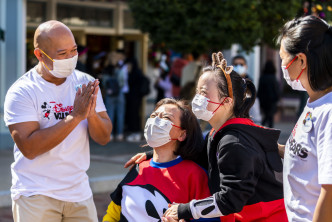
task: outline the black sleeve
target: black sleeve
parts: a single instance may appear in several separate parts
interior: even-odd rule
[[[240,212],[247,202],[250,197],[254,194],[256,185],[259,177],[263,171],[263,163],[258,153],[253,149],[246,147],[239,143],[229,143],[223,146],[222,147],[219,142],[218,148],[219,152],[218,159],[218,163],[220,182],[220,192],[214,193],[215,200],[222,214],[227,215],[233,213]]]
[[[187,204],[180,204],[178,207],[178,218],[181,219],[188,219],[193,218],[193,216],[190,209],[190,203],[185,203]]]
[[[153,150],[149,150],[151,151],[147,151],[145,152],[146,156],[146,160],[150,160],[153,156]]]

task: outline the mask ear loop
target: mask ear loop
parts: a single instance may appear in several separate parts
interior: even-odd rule
[[[47,55],[43,50],[39,49],[42,53],[48,57],[53,63],[55,61]],[[46,67],[46,65],[42,60],[42,62],[49,71],[51,70],[49,69],[47,65]]]
[[[288,69],[290,66],[295,60],[298,56],[295,56],[292,60],[286,67],[285,69]]]
[[[171,124],[171,125],[182,130],[182,127],[176,125],[172,123]],[[169,140],[179,140],[177,139],[172,139],[172,138]]]
[[[171,125],[180,129],[181,129],[183,128],[172,123]]]
[[[299,79],[301,76],[304,70],[303,68],[301,72],[299,75],[296,80],[297,81],[299,81]]]
[[[53,63],[55,61],[47,55],[43,50],[39,49],[42,53],[48,57]]]
[[[285,69],[288,69],[293,62],[299,57],[297,56],[295,56],[292,60],[286,67]],[[296,81],[298,81],[302,74],[304,70],[303,68],[301,72],[299,75],[296,79]]]
[[[220,106],[224,104],[224,100],[225,101],[227,97],[225,97],[223,101],[220,103],[216,103],[209,100],[207,101],[214,104],[219,104],[219,105],[213,112],[213,114],[218,110]]]

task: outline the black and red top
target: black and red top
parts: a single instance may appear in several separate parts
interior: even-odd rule
[[[280,134],[279,130],[265,128],[255,124],[252,120],[244,118],[235,118],[228,120],[218,131],[212,130],[206,139],[206,148],[204,152],[208,154],[205,162],[202,153],[199,163],[208,168],[209,186],[210,192],[213,194],[211,202],[219,211],[211,210],[214,206],[209,206],[200,216],[204,217],[217,216],[215,215],[209,215],[208,211],[212,213],[220,212],[227,217],[222,217],[222,221],[270,221],[282,222],[287,220],[283,197],[283,189],[282,182],[277,180],[276,173],[282,171],[282,163],[278,151],[277,141]],[[193,218],[193,215],[197,214],[195,207],[200,208],[204,203],[200,204],[180,204],[178,211],[180,219]]]

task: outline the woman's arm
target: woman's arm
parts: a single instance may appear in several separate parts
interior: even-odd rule
[[[201,217],[208,218],[218,217],[238,212],[240,212],[254,192],[259,177],[263,171],[263,167],[258,155],[255,154],[239,143],[231,143],[219,148],[219,159],[218,161],[219,175],[211,175],[214,176],[218,176],[223,179],[220,182],[220,191],[207,198],[199,200],[193,200],[189,203],[176,206],[170,208],[166,211],[165,216],[172,216],[173,218],[188,219],[192,218],[197,219]]]
[[[319,197],[314,214],[313,221],[314,222],[326,222],[331,221],[332,215],[332,185],[330,184],[328,185],[322,185],[321,190]]]
[[[284,158],[285,149],[285,145],[278,144],[278,150],[279,154],[282,159]]]

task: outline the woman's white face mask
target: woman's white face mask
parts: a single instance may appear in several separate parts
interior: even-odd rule
[[[192,110],[196,117],[205,121],[209,121],[213,116],[219,108],[224,102],[226,98],[224,99],[222,103],[218,103],[210,101],[209,99],[199,94],[196,94],[192,102]],[[207,109],[208,103],[212,103],[220,105],[218,107],[218,108],[213,111],[210,111]]]
[[[78,55],[76,55],[71,58],[58,60],[56,59],[51,59],[46,53],[41,50],[49,59],[53,61],[53,70],[51,70],[46,66],[44,62],[43,63],[44,65],[49,71],[52,75],[58,78],[65,78],[72,74],[77,64]]]
[[[170,120],[162,119],[158,117],[153,117],[155,118],[149,118],[146,123],[144,131],[144,136],[149,146],[154,148],[157,147],[164,145],[172,140],[170,136],[170,132],[173,126],[180,128],[182,128],[181,127],[174,125]]]
[[[297,79],[292,81],[289,74],[288,69],[293,62],[294,62],[297,57],[297,56],[286,66],[281,66],[283,74],[283,76],[289,86],[294,90],[302,91],[306,91],[304,87],[302,85],[299,79],[304,70],[304,68],[301,72],[297,78]]]

